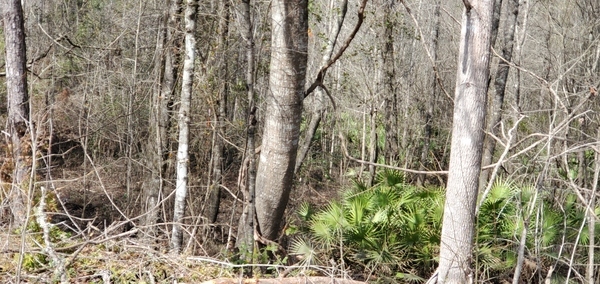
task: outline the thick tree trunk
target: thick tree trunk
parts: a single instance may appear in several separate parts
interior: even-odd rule
[[[492,16],[494,0],[465,0],[462,21],[461,41],[458,60],[458,66],[454,105],[453,126],[449,170],[440,247],[440,259],[437,283],[469,283],[473,281],[472,260],[474,227],[475,229],[475,213],[483,144],[487,89],[488,83]]]
[[[14,166],[12,186],[9,195],[10,208],[12,215],[12,221],[15,226],[20,226],[24,224],[27,214],[26,204],[27,198],[23,182],[28,178],[28,174],[31,166],[31,153],[22,139],[25,135],[28,129],[29,113],[29,99],[27,87],[26,50],[23,12],[20,0],[5,0],[1,6],[3,15],[6,58],[6,76],[8,107],[8,124],[11,140]]]
[[[266,107],[264,129],[256,183],[256,212],[259,230],[264,237],[272,240],[277,238],[285,209],[287,205],[291,188],[298,145],[307,61],[308,23],[308,2],[304,0],[273,0],[272,5],[272,30],[270,76],[269,82],[270,91],[266,96]]]
[[[186,0],[185,19],[185,56],[182,77],[182,86],[180,106],[178,117],[179,132],[177,158],[177,167],[176,171],[177,177],[173,221],[173,225],[171,243],[171,251],[178,253],[181,249],[182,241],[183,237],[182,224],[186,206],[186,199],[188,191],[188,177],[189,155],[188,151],[189,143],[190,103],[193,84],[195,53],[195,26],[198,4],[198,0]]]

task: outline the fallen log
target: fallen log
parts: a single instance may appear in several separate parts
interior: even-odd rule
[[[337,278],[328,277],[320,276],[310,277],[305,277],[274,278],[242,279],[244,278],[223,278],[215,279],[203,282],[202,284],[365,284],[366,282]]]

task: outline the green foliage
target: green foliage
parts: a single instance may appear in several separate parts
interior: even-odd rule
[[[22,265],[23,269],[24,269],[29,272],[34,271],[35,271],[44,267],[49,263],[47,256],[43,254],[35,253],[25,253],[23,256]],[[20,254],[16,253],[18,254],[14,254],[14,262],[18,262]]]
[[[339,259],[340,254],[348,266],[375,272],[382,277],[393,277],[402,281],[418,282],[430,275],[437,266],[445,191],[439,188],[421,188],[406,184],[403,174],[396,171],[380,170],[374,186],[369,187],[360,180],[355,180],[352,186],[342,193],[341,201],[332,201],[319,211],[306,204],[302,204],[298,212],[302,224],[293,230],[297,237],[292,243],[292,250],[303,265],[328,263],[329,259]],[[541,258],[541,262],[554,263],[560,248],[563,255],[570,255],[577,239],[579,243],[577,254],[584,254],[589,240],[587,229],[580,230],[585,218],[585,212],[574,194],[566,193],[558,200],[554,194],[540,192],[532,186],[522,186],[506,181],[497,181],[480,208],[477,223],[475,258],[478,274],[489,276],[507,275],[517,265],[517,252],[524,226],[528,226],[526,237],[526,258]],[[535,251],[541,253],[535,257]]]
[[[435,264],[434,257],[438,251],[441,220],[443,192],[439,189],[418,188],[407,185],[401,173],[384,169],[378,174],[376,186],[369,187],[359,180],[355,180],[353,186],[345,191],[341,201],[332,201],[320,211],[313,213],[309,206],[303,204],[298,212],[306,229],[300,229],[304,234],[292,242],[292,251],[299,256],[303,264],[323,263],[342,252],[345,262],[353,266],[365,267],[370,270],[377,271],[384,275],[390,276],[401,270],[408,273],[403,275],[412,275],[408,270],[404,271],[402,267],[419,267],[422,274],[430,273]]]

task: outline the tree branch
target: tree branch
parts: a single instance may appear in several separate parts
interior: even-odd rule
[[[317,87],[323,87],[323,81],[327,71],[343,54],[350,44],[358,32],[363,22],[364,18],[364,11],[368,0],[362,0],[357,14],[358,18],[356,25],[353,30],[344,43],[335,55],[335,56],[328,61],[319,71],[316,78],[304,94],[304,98],[308,97]],[[328,92],[329,97],[333,101],[331,97]]]
[[[464,5],[467,11],[467,12],[471,10],[472,6],[472,5],[469,0],[463,0]]]
[[[362,164],[369,165],[386,168],[405,172],[417,174],[429,174],[433,175],[440,174],[448,174],[448,171],[422,171],[404,168],[398,167],[366,161],[352,157],[349,153],[346,146],[346,139],[342,133],[340,132],[339,137],[341,141],[341,148],[344,154],[347,158],[351,160]]]

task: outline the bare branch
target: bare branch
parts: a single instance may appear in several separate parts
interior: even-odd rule
[[[341,148],[345,156],[352,161],[367,165],[371,165],[373,166],[391,169],[405,172],[417,174],[428,174],[432,175],[441,174],[448,174],[448,171],[422,171],[393,166],[366,161],[352,157],[349,153],[346,146],[346,139],[341,132],[339,135],[341,142]]]
[[[448,92],[444,86],[443,81],[438,71],[437,64],[433,58],[431,52],[426,45],[425,41],[421,40],[423,47],[427,54],[428,58],[432,64],[432,68],[436,78],[437,83],[440,87],[443,92],[450,101],[454,103],[454,100]],[[415,27],[419,33],[420,38],[423,39],[425,38],[420,27],[417,20],[413,14],[411,10],[407,5],[404,0],[401,0],[401,2],[414,23]]]
[[[358,32],[363,22],[364,18],[364,11],[368,0],[362,0],[362,1],[357,14],[358,18],[356,25],[353,30],[344,43],[335,55],[335,56],[328,61],[319,71],[316,78],[309,88],[305,91],[304,98],[308,97],[317,87],[323,86],[323,81],[327,71],[343,54],[350,44]]]
[[[464,5],[468,13],[469,9],[470,11],[472,7],[472,4],[468,1],[470,0],[463,0]]]

